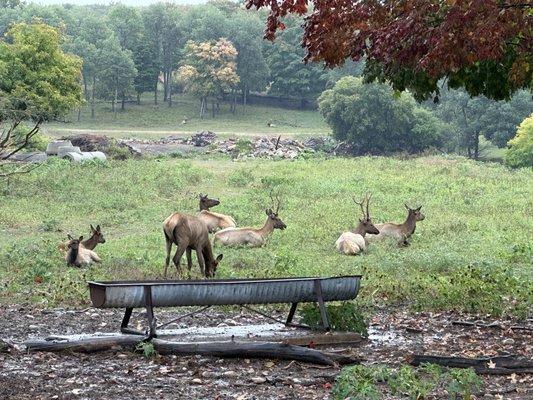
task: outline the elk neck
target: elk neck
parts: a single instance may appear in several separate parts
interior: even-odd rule
[[[405,232],[408,236],[412,235],[415,231],[416,227],[416,218],[414,213],[409,212],[409,213],[406,220],[402,225]]]
[[[360,234],[363,237],[365,237],[366,233],[363,223],[359,222],[355,229],[352,232],[356,234]]]
[[[76,261],[78,256],[79,248],[74,249],[72,247],[68,249],[68,253],[67,262],[69,265],[76,265]]]
[[[97,241],[96,234],[93,234],[90,238],[80,243],[87,249],[92,250],[96,247],[98,243]]]
[[[200,203],[200,211],[209,211],[209,207],[208,207],[202,203]]]
[[[257,230],[258,233],[263,237],[265,237],[269,235],[274,229],[274,222],[269,218],[268,217],[263,227]]]

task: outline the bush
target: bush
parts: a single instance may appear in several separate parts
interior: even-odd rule
[[[335,331],[347,331],[359,333],[364,337],[368,337],[367,324],[363,315],[355,303],[351,302],[343,302],[338,305],[327,304],[326,307],[328,312],[331,328]],[[307,304],[302,307],[301,312],[303,316],[302,322],[314,328],[318,328],[322,326],[321,315],[318,306],[314,304]]]
[[[324,91],[318,100],[320,111],[332,129],[335,137],[339,140],[346,141],[351,144],[355,154],[384,154],[398,152],[416,153],[431,147],[440,147],[444,124],[429,111],[417,105],[412,96],[408,93],[397,96],[389,86],[384,84],[363,84],[362,79],[353,77],[344,77],[336,83],[333,89]]]
[[[509,147],[506,153],[505,158],[506,164],[512,167],[533,167],[533,114],[532,114],[522,122],[518,128],[516,136],[507,143]]]

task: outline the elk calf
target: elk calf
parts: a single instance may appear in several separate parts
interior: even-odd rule
[[[376,224],[376,226],[379,230],[379,234],[369,236],[369,240],[378,240],[387,237],[391,237],[397,239],[399,245],[409,245],[407,239],[409,239],[415,231],[417,222],[425,219],[425,215],[420,212],[422,205],[414,209],[409,207],[407,204],[404,204],[408,212],[407,218],[402,224],[390,223],[386,223]]]
[[[365,236],[367,233],[378,234],[379,230],[373,224],[369,212],[369,203],[371,195],[363,198],[361,202],[357,202],[354,198],[354,202],[360,206],[363,215],[358,224],[354,230],[342,233],[335,243],[337,250],[342,253],[348,255],[356,255],[366,250],[366,245]],[[364,208],[365,200],[366,202],[366,214]]]
[[[266,209],[267,220],[262,228],[228,228],[215,233],[214,238],[214,244],[218,243],[229,246],[247,245],[251,247],[260,247],[265,245],[267,237],[272,233],[274,229],[278,229],[282,230],[286,228],[286,224],[279,218],[278,213],[281,203],[281,199],[277,198],[277,205],[275,211],[271,209]],[[274,200],[271,192],[271,198],[274,204]]]
[[[192,267],[191,251],[195,250],[202,275],[206,277],[210,277],[214,276],[217,267],[223,256],[221,253],[215,260],[213,254],[211,245],[209,238],[207,225],[197,217],[186,214],[174,213],[167,218],[163,223],[163,227],[166,243],[166,257],[164,275],[166,279],[173,243],[178,247],[173,258],[173,262],[179,274],[181,273],[180,268],[181,257],[186,250],[189,274]]]
[[[219,205],[220,201],[215,199],[211,199],[206,195],[200,194],[200,212],[198,218],[204,222],[207,226],[209,232],[212,233],[220,229],[232,228],[236,227],[236,223],[234,219],[230,216],[210,211],[210,208]]]
[[[91,233],[91,237],[81,243],[85,249],[94,250],[98,244],[102,244],[105,243],[105,239],[99,224],[95,229],[91,223],[90,227]],[[69,242],[66,242],[59,244],[58,248],[63,254],[67,251]]]
[[[97,254],[92,250],[88,249],[83,246],[83,236],[81,236],[77,239],[72,238],[72,236],[68,235],[69,241],[67,245],[67,251],[65,255],[65,259],[68,266],[74,266],[76,267],[87,266],[95,262],[101,262],[101,260]]]

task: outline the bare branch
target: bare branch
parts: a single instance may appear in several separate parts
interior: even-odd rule
[[[5,178],[10,176],[17,175],[26,174],[40,167],[43,164],[35,164],[30,167],[26,165],[17,169],[13,171],[2,173],[0,173],[0,178]],[[1,167],[7,164],[0,164],[0,168]]]
[[[23,149],[28,145],[30,139],[37,134],[40,128],[40,124],[42,123],[42,119],[39,119],[36,123],[34,127],[28,132],[25,135],[24,139],[20,142],[16,144],[16,148],[10,152],[6,155],[3,155],[0,159],[1,160],[6,160],[8,159]]]

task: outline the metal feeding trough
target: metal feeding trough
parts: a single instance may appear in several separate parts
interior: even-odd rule
[[[133,308],[146,307],[149,326],[149,337],[156,337],[155,318],[153,312],[153,307],[198,306],[204,306],[201,310],[186,314],[157,328],[170,324],[185,316],[194,314],[214,305],[240,305],[257,312],[246,305],[258,304],[292,303],[285,325],[297,326],[292,322],[298,303],[318,302],[324,329],[330,328],[325,302],[354,299],[358,294],[361,275],[324,278],[297,278],[209,280],[129,281],[88,282],[92,304],[97,308],[127,308],[121,326],[121,333],[145,334],[127,327]],[[273,317],[259,313],[272,319]]]

